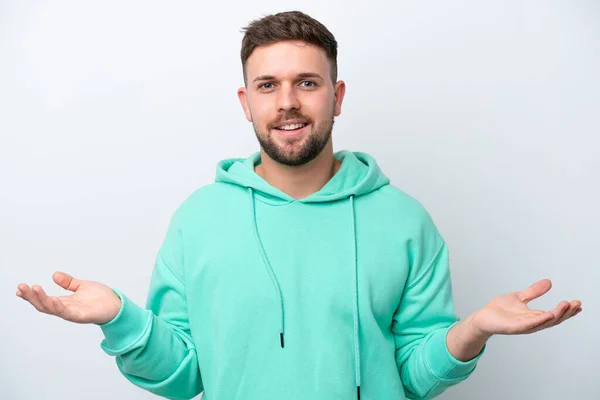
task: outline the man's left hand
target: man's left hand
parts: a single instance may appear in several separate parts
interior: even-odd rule
[[[552,286],[550,279],[542,279],[524,290],[505,294],[495,298],[484,307],[471,315],[469,319],[473,328],[483,337],[489,337],[496,334],[514,335],[519,334],[528,334],[555,326],[576,315],[582,311],[580,300],[562,301],[552,311],[546,311],[528,308],[528,303],[548,292]]]

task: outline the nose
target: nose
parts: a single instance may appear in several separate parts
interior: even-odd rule
[[[279,91],[277,100],[278,104],[277,103],[279,111],[283,110],[298,109],[300,108],[300,104],[295,88],[291,85],[282,85]]]

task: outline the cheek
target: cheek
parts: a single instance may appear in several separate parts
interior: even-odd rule
[[[271,114],[274,114],[273,108],[266,99],[261,99],[261,101],[255,101],[249,104],[249,108],[254,122],[259,125],[264,125],[269,123],[272,119],[276,117]]]
[[[334,100],[333,96],[325,94],[324,95],[308,99],[304,104],[303,111],[304,114],[309,116],[317,122],[317,121],[321,123],[330,119],[332,114],[334,110]]]

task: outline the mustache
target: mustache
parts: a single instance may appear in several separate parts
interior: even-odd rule
[[[308,117],[303,115],[303,114],[296,110],[290,110],[282,114],[275,120],[268,125],[268,129],[273,129],[280,125],[285,121],[295,119],[299,120],[305,123],[312,124],[312,119]]]

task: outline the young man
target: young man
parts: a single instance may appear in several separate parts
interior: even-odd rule
[[[471,375],[492,334],[526,334],[557,325],[581,311],[581,301],[561,302],[553,311],[530,310],[526,303],[550,290],[551,282],[543,279],[524,290],[499,296],[461,321],[454,312],[446,243],[419,202],[392,185],[369,154],[345,151],[334,153],[331,134],[335,116],[340,115],[345,92],[345,82],[337,80],[337,44],[332,34],[319,22],[300,12],[284,12],[255,21],[246,28],[241,54],[245,86],[238,90],[239,101],[260,142],[260,151],[245,159],[229,159],[218,163],[216,182],[196,190],[175,213],[154,267],[146,308],[135,305],[123,293],[96,282],[79,280],[59,271],[52,276],[58,285],[75,293],[71,296],[48,297],[40,286],[19,285],[17,295],[31,303],[36,309],[74,322],[98,324],[106,336],[101,345],[105,352],[116,357],[118,369],[133,383],[156,394],[175,399],[189,399],[204,390],[204,400],[303,400],[432,398]]]

